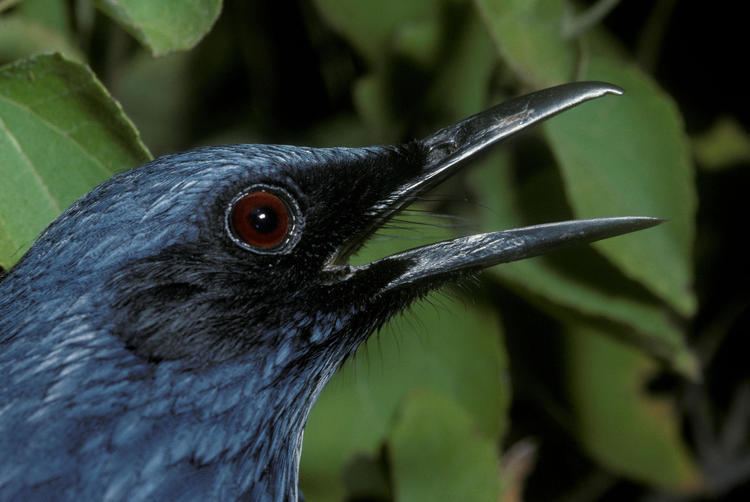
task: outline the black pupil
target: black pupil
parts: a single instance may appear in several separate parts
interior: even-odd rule
[[[271,233],[276,230],[278,223],[278,217],[273,208],[266,206],[261,206],[254,208],[250,213],[249,218],[251,226],[258,232],[264,234]]]

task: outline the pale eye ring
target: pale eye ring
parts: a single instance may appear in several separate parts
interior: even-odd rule
[[[226,228],[230,237],[234,243],[247,250],[262,254],[276,254],[288,251],[296,244],[299,236],[299,208],[295,200],[285,190],[265,185],[254,185],[244,190],[233,199],[227,208],[225,222]]]

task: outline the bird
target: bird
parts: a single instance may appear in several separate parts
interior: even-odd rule
[[[544,119],[589,100],[622,91],[616,86],[600,82],[573,82],[517,97],[420,139],[395,146],[316,148],[280,145],[238,145],[205,147],[165,156],[115,176],[82,197],[50,224],[0,283],[0,500],[300,500],[298,473],[305,421],[314,401],[335,372],[371,334],[430,291],[496,264],[537,256],[560,246],[593,241],[651,227],[663,220],[641,215],[560,222],[460,237],[411,249],[363,265],[351,266],[347,259],[398,211],[453,174],[486,148]]]

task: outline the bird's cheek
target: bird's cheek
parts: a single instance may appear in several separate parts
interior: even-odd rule
[[[309,344],[317,346],[330,342],[332,339],[345,330],[349,323],[353,314],[352,312],[343,311],[334,313],[325,314],[321,313],[316,315],[315,321],[307,332],[306,340]]]

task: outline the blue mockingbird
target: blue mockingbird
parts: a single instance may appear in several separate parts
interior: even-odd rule
[[[603,83],[574,83],[520,97],[403,146],[317,149],[291,146],[243,145],[205,148],[164,157],[108,180],[75,203],[48,227],[0,285],[0,500],[170,500],[190,498],[209,500],[296,500],[300,451],[305,420],[317,395],[343,361],[384,322],[432,289],[491,265],[537,255],[565,243],[587,242],[652,226],[661,220],[639,217],[573,221],[463,237],[402,252],[363,266],[349,266],[346,259],[399,209],[455,172],[465,159],[527,126],[581,102],[620,90]]]

